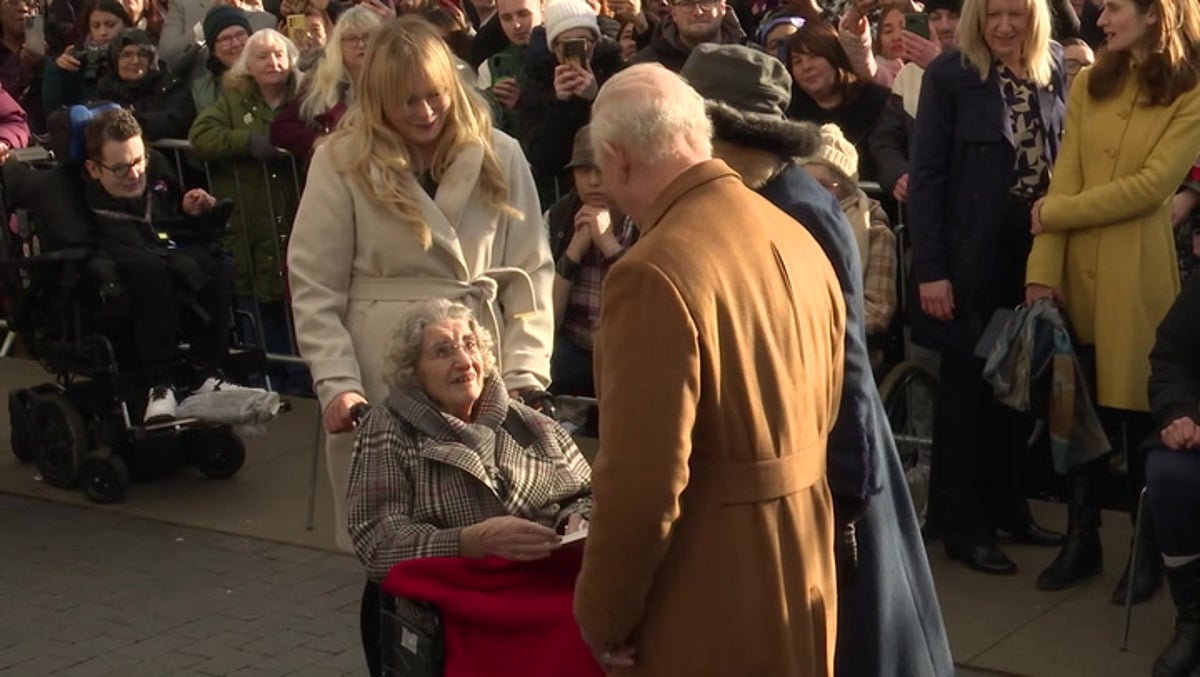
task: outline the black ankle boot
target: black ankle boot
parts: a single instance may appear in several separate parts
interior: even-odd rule
[[[1133,585],[1132,604],[1139,604],[1149,600],[1154,596],[1162,584],[1164,567],[1152,522],[1146,514],[1136,552],[1131,552],[1130,558],[1120,579],[1112,594],[1111,600],[1114,605],[1124,605],[1128,588],[1130,566],[1136,557],[1136,569]],[[1135,514],[1134,519],[1135,529],[1138,518]]]
[[[1173,638],[1156,660],[1152,672],[1152,677],[1189,677],[1200,665],[1200,560],[1195,560],[1181,567],[1166,569],[1166,578],[1177,613]]]
[[[1101,458],[1068,471],[1068,530],[1061,549],[1053,562],[1039,575],[1036,585],[1038,589],[1050,591],[1069,588],[1089,578],[1100,574],[1102,566],[1102,552],[1099,534],[1100,518],[1100,504],[1099,481],[1106,469],[1107,459]]]

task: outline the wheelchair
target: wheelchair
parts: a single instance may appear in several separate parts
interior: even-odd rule
[[[897,311],[886,334],[868,337],[868,348],[873,355],[879,355],[879,363],[874,368],[878,388],[906,477],[910,495],[920,525],[924,527],[928,510],[932,458],[933,432],[940,386],[938,378],[925,359],[914,350],[905,321],[910,300],[908,272],[911,259],[907,228],[901,221],[892,229],[896,236],[897,258]],[[880,199],[885,195],[877,183],[864,182],[860,186],[871,198]]]
[[[100,291],[113,283],[95,245],[93,228],[84,197],[80,160],[57,163],[53,151],[35,159],[16,157],[4,166],[3,212],[7,217],[0,243],[0,287],[4,292],[9,329],[19,334],[27,351],[54,377],[52,382],[12,391],[8,398],[12,451],[21,463],[34,463],[44,483],[63,490],[79,486],[90,500],[103,504],[123,501],[134,479],[161,477],[189,464],[211,479],[233,478],[245,462],[245,446],[231,425],[184,418],[148,425],[133,417],[144,410],[149,383],[139,373],[127,322]],[[266,355],[260,344],[246,339],[256,334],[249,315],[234,318],[230,351],[222,369],[233,380],[248,379],[266,370]],[[177,351],[175,369],[182,373],[190,369],[186,344]]]

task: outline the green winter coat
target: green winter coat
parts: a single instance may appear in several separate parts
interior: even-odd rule
[[[249,153],[250,140],[255,135],[268,136],[277,109],[269,108],[255,85],[251,84],[244,90],[234,86],[225,86],[214,104],[201,112],[190,129],[189,139],[197,155],[207,163],[210,172],[211,190],[216,197],[233,199],[237,204],[224,243],[236,260],[236,294],[255,297],[259,301],[276,301],[284,298],[284,256],[298,199],[296,167],[290,157],[263,163],[252,158]],[[294,86],[287,100],[294,96]]]

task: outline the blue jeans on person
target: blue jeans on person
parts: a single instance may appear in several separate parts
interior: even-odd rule
[[[551,384],[549,390],[552,394],[586,397],[595,397],[592,352],[580,346],[570,339],[560,333],[556,335],[551,364]]]

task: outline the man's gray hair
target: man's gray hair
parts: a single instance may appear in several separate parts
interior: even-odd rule
[[[707,156],[711,156],[713,128],[702,97],[680,77],[656,64],[643,64],[632,66],[613,76],[603,87],[594,104],[590,123],[593,148],[597,157],[603,156],[605,143],[626,148],[646,163],[657,163],[677,152],[680,139]],[[654,74],[666,78],[665,86],[657,86],[646,77],[652,73],[647,69],[657,69]]]
[[[393,389],[401,390],[421,387],[415,378],[416,367],[421,355],[426,329],[430,326],[446,320],[459,320],[466,321],[471,331],[476,337],[482,360],[483,373],[485,377],[495,369],[494,344],[490,332],[478,323],[471,309],[463,304],[444,299],[435,299],[416,303],[407,310],[393,334],[389,349],[385,357],[386,381]]]

